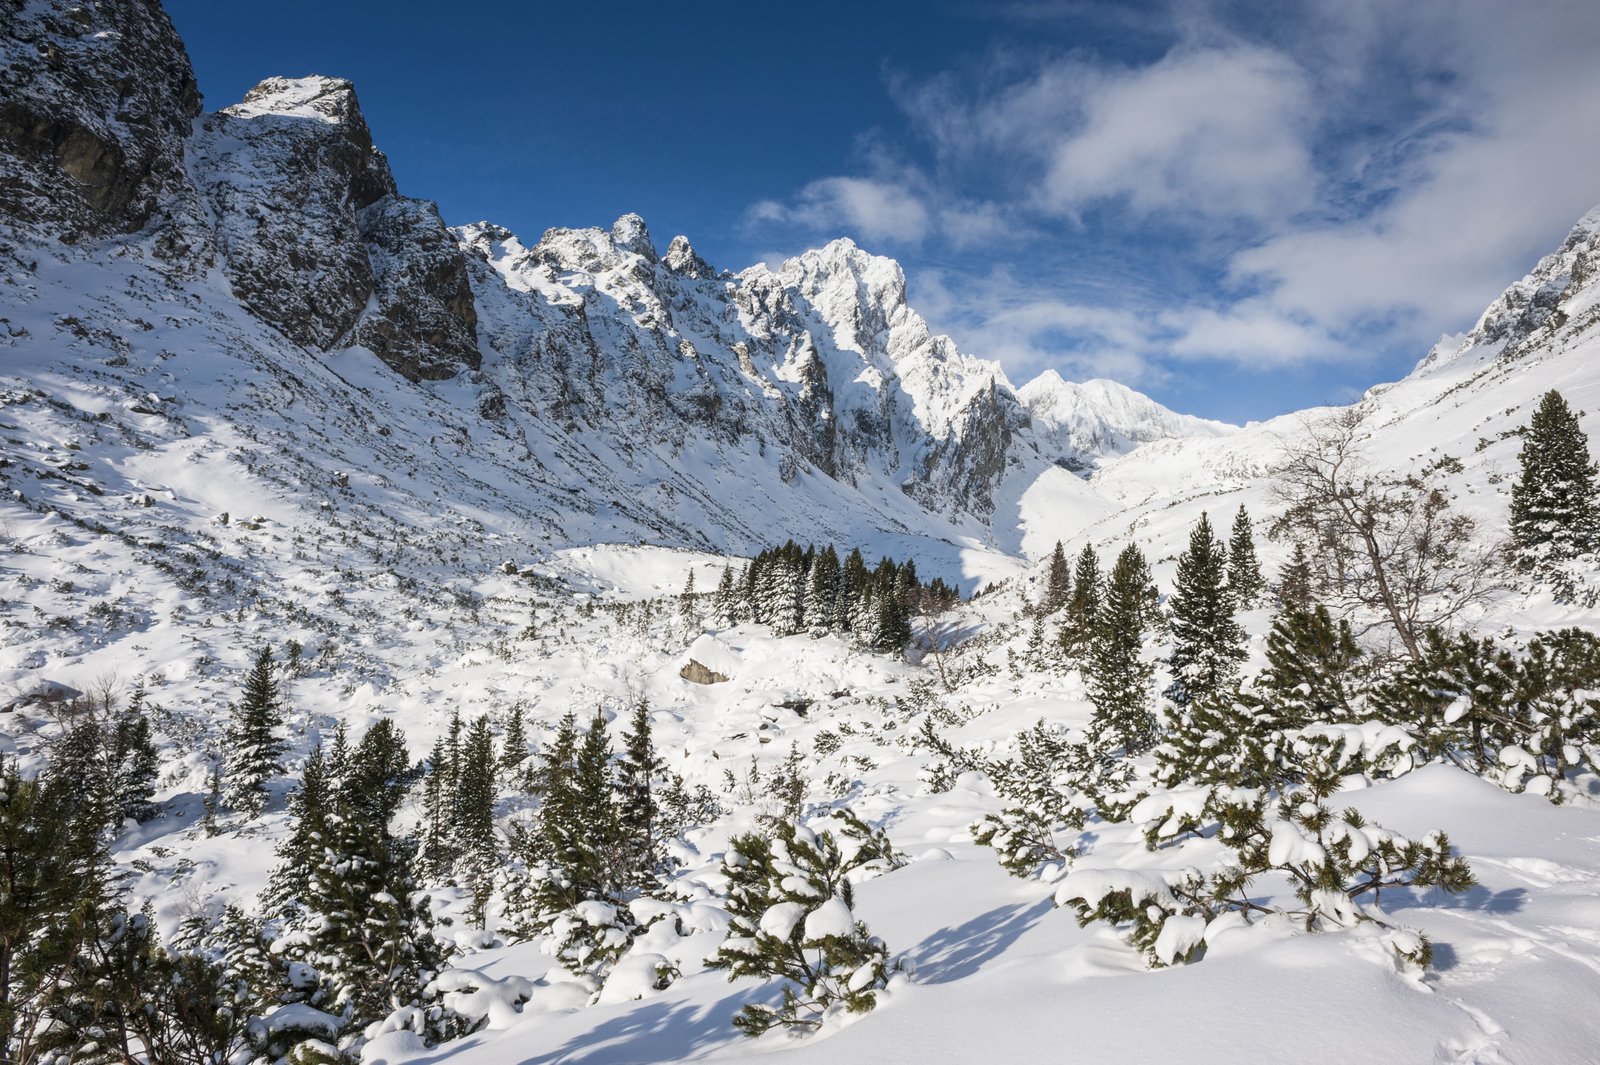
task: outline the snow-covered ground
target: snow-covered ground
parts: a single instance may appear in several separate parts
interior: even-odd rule
[[[27,696],[49,685],[122,694],[143,683],[159,725],[162,815],[119,839],[117,855],[169,934],[185,916],[256,896],[286,828],[285,798],[310,748],[342,721],[355,732],[392,717],[420,758],[452,719],[525,707],[537,745],[565,712],[622,714],[645,697],[666,768],[716,793],[730,812],[676,844],[682,936],[653,931],[595,1002],[537,943],[496,944],[496,930],[457,929],[457,965],[501,1003],[483,1032],[430,1049],[393,1034],[368,1045],[367,1061],[648,1063],[693,1060],[1218,1062],[1586,1062],[1600,1059],[1600,805],[1584,798],[1561,808],[1438,765],[1337,796],[1397,831],[1448,830],[1480,881],[1464,895],[1401,890],[1385,903],[1400,922],[1432,937],[1435,967],[1424,976],[1397,966],[1387,941],[1360,931],[1313,935],[1274,919],[1218,934],[1203,962],[1150,972],[1122,937],[1052,906],[1053,884],[1009,878],[969,827],[1002,804],[979,772],[936,794],[914,732],[935,705],[957,746],[998,752],[1038,720],[1081,728],[1092,713],[1078,674],[1031,658],[1023,604],[1037,600],[1051,548],[1142,546],[1164,591],[1190,528],[1203,510],[1223,529],[1241,503],[1252,513],[1269,575],[1287,551],[1261,534],[1276,511],[1269,469],[1323,411],[1235,429],[1174,415],[1115,385],[1042,379],[1013,393],[996,366],[963,354],[906,306],[899,267],[842,241],[772,269],[719,276],[676,241],[659,263],[642,223],[628,215],[611,230],[553,231],[533,249],[493,226],[464,228],[483,366],[444,380],[409,382],[364,347],[308,352],[245,311],[219,258],[197,255],[188,272],[155,265],[143,236],[75,247],[19,239],[0,259],[0,707],[0,754],[33,760],[55,725]],[[774,808],[771,777],[794,750],[805,764],[813,810],[845,805],[888,833],[910,864],[859,885],[859,913],[904,967],[876,1011],[804,1037],[741,1038],[729,1023],[742,1002],[773,1000],[775,988],[705,970],[725,928],[720,861],[730,839]],[[1447,482],[1485,543],[1502,536],[1522,426],[1545,390],[1559,388],[1600,441],[1600,286],[1573,281],[1574,257],[1600,229],[1592,214],[1565,247],[1495,304],[1472,334],[1440,345],[1408,379],[1370,392],[1366,457],[1395,474],[1457,458]],[[943,667],[869,654],[833,636],[776,638],[760,626],[720,627],[707,596],[735,555],[795,538],[902,559],[977,596],[949,620],[962,648]],[[264,819],[208,836],[197,824],[230,703],[261,644],[287,659],[292,642],[299,658],[286,680],[290,763]],[[1503,592],[1467,620],[1484,633],[1600,625],[1598,612],[1525,588]],[[1211,840],[1151,853],[1131,826],[1097,826],[1079,865],[1123,870],[1208,860]],[[684,975],[661,993],[636,978],[645,955],[669,958]],[[694,654],[730,681],[698,686],[679,674]],[[734,407],[756,419],[740,431],[694,412]],[[1269,612],[1244,617],[1258,667]],[[701,599],[680,601],[690,574]]]

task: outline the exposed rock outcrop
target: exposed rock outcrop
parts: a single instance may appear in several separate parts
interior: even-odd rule
[[[0,4],[0,218],[26,222],[36,233],[67,241],[140,230],[152,219],[166,198],[185,187],[184,142],[202,103],[184,46],[157,0],[123,0],[93,3],[64,0],[6,1]]]
[[[267,78],[238,103],[207,117],[195,142],[194,170],[217,218],[218,243],[240,304],[303,346],[321,351],[362,343],[407,378],[443,378],[477,364],[476,316],[462,252],[431,203],[400,198],[385,157],[374,145],[351,83],[331,77]]]

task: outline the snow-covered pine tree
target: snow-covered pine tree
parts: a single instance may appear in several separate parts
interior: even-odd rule
[[[655,783],[662,766],[652,742],[649,703],[641,698],[635,703],[627,730],[623,734],[623,753],[617,764],[617,812],[621,877],[627,886],[643,890],[653,886],[663,863],[662,841],[658,834],[660,812],[655,793]]]
[[[1086,545],[1077,558],[1065,616],[1060,631],[1061,646],[1070,659],[1081,662],[1089,652],[1103,593],[1103,585],[1097,555],[1092,545]]]
[[[803,627],[803,616],[805,575],[802,550],[790,540],[781,548],[775,551],[761,568],[758,578],[756,617],[771,627],[775,635],[784,636],[800,632]]]
[[[397,1008],[420,1004],[427,975],[441,967],[443,953],[432,936],[426,900],[419,897],[412,867],[414,856],[411,845],[391,832],[390,822],[399,800],[391,782],[394,765],[405,763],[403,740],[396,731],[369,742],[364,738],[351,755],[327,819],[325,844],[311,865],[302,911],[292,920],[285,941],[293,956],[315,968],[329,990],[330,1009],[344,1009],[355,1025],[381,1019]],[[358,793],[351,781],[377,782],[373,793]],[[392,741],[400,738],[402,757],[396,759]]]
[[[1237,609],[1248,609],[1255,606],[1265,586],[1255,546],[1252,523],[1245,506],[1241,503],[1233,523],[1227,549],[1227,586]]]
[[[830,545],[815,554],[808,574],[804,612],[807,626],[814,635],[821,635],[833,629],[837,613],[840,579],[840,563],[834,547]]]
[[[458,873],[471,895],[470,919],[481,925],[500,859],[499,846],[495,828],[494,811],[499,797],[493,736],[487,715],[480,715],[468,726],[462,746],[452,824],[452,839]]]
[[[456,803],[456,771],[447,739],[442,736],[436,739],[426,765],[423,801],[423,822],[421,826],[421,869],[429,879],[443,879],[453,869],[457,853],[452,830]]]
[[[1294,767],[1301,782],[1281,794],[1249,788],[1218,799],[1219,825],[1215,838],[1226,849],[1226,858],[1209,877],[1193,867],[1165,870],[1073,869],[1058,886],[1054,901],[1074,908],[1083,926],[1098,920],[1129,930],[1130,938],[1152,967],[1194,961],[1203,956],[1211,923],[1236,913],[1279,912],[1295,918],[1309,932],[1369,924],[1390,930],[1390,944],[1401,961],[1424,968],[1431,962],[1431,946],[1422,934],[1396,928],[1379,905],[1383,891],[1407,887],[1434,887],[1457,894],[1476,884],[1469,866],[1438,830],[1416,841],[1367,822],[1353,807],[1336,816],[1327,801],[1345,785],[1341,770],[1325,762],[1314,761]],[[1268,873],[1287,882],[1297,904],[1268,908],[1249,887]]]
[[[736,1029],[755,1037],[775,1027],[816,1028],[834,1011],[857,1013],[872,1010],[890,975],[888,948],[854,915],[852,874],[865,869],[887,870],[901,861],[880,833],[875,833],[847,811],[840,811],[838,831],[814,831],[791,822],[778,823],[770,836],[748,834],[732,840],[722,866],[728,879],[729,935],[707,967],[727,972],[730,980],[744,975],[783,980],[781,1005],[749,1004],[733,1019]]]
[[[1234,603],[1227,584],[1225,548],[1214,534],[1207,515],[1203,513],[1190,534],[1189,547],[1179,556],[1174,591],[1169,604],[1174,648],[1169,662],[1175,681],[1165,694],[1180,706],[1187,706],[1192,700],[1224,691],[1237,675],[1246,655],[1243,630],[1234,618]]]
[[[1541,633],[1520,650],[1491,639],[1430,630],[1423,641],[1423,654],[1373,691],[1378,716],[1402,726],[1416,739],[1422,755],[1445,760],[1514,791],[1533,791],[1559,803],[1578,790],[1575,779],[1600,763],[1600,637],[1579,628]]]
[[[1171,728],[1156,749],[1156,780],[1166,791],[1151,794],[1139,803],[1147,844],[1153,847],[1219,821],[1226,813],[1224,806],[1234,801],[1235,789],[1264,789],[1279,783],[1282,775],[1280,764],[1285,744],[1281,721],[1272,705],[1253,692],[1235,685],[1196,699],[1176,713]],[[1197,788],[1208,792],[1199,804],[1183,794]]]
[[[1335,620],[1323,604],[1316,604],[1309,609],[1286,609],[1277,616],[1267,642],[1267,665],[1255,682],[1263,696],[1269,700],[1285,727],[1301,728],[1314,722],[1359,720],[1362,716],[1358,708],[1364,685],[1361,673],[1363,656],[1347,619]]]
[[[839,633],[855,633],[859,622],[865,617],[871,617],[865,603],[870,593],[870,574],[859,548],[853,548],[841,564],[841,578],[833,631]],[[857,636],[858,643],[862,637]]]
[[[1312,609],[1314,602],[1311,567],[1302,542],[1297,541],[1294,546],[1292,556],[1280,571],[1277,592],[1278,603],[1283,611],[1300,611]]]
[[[1071,565],[1066,557],[1062,543],[1058,539],[1055,543],[1047,573],[1045,588],[1038,608],[1041,613],[1047,615],[1053,614],[1067,605],[1071,593],[1072,581]]]
[[[228,732],[228,799],[233,808],[252,818],[259,816],[267,802],[266,781],[282,773],[281,759],[286,741],[278,734],[284,716],[270,647],[263,645],[258,652],[233,713]]]
[[[717,621],[724,625],[735,625],[742,617],[743,613],[735,579],[731,566],[725,564],[714,597],[714,610]]]
[[[1129,544],[1118,556],[1099,607],[1085,666],[1087,685],[1094,711],[1091,743],[1104,754],[1117,747],[1130,754],[1146,751],[1155,741],[1156,722],[1151,707],[1150,684],[1155,667],[1143,659],[1143,645],[1146,632],[1147,590],[1150,583],[1149,567],[1137,546]]]
[[[270,911],[275,911],[306,897],[313,865],[317,861],[328,838],[328,819],[332,810],[338,781],[331,779],[322,745],[319,741],[311,750],[303,767],[299,786],[291,793],[288,802],[290,832],[277,847],[278,863],[262,899]]]
[[[1518,477],[1513,485],[1510,508],[1511,529],[1520,563],[1529,568],[1547,568],[1600,547],[1600,484],[1586,437],[1575,414],[1558,391],[1546,392],[1525,430]]]
[[[692,566],[687,573],[683,589],[679,596],[679,615],[687,623],[693,620],[697,612],[697,594],[695,584],[695,573]]]
[[[349,757],[347,765],[335,780],[341,797],[355,809],[357,816],[371,823],[389,825],[419,773],[411,764],[404,735],[391,718],[381,718],[368,729]]]
[[[509,786],[525,790],[527,782],[526,768],[529,752],[526,728],[526,706],[521,700],[516,700],[505,711],[498,767]]]

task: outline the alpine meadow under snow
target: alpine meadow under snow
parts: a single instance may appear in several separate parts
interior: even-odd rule
[[[0,1060],[25,1063],[648,1063],[708,1060],[1472,1063],[1593,1062],[1600,1036],[1600,493],[1600,207],[1463,334],[1350,406],[1237,427],[1175,413],[1118,383],[1043,376],[1016,388],[997,364],[962,352],[908,305],[901,266],[841,238],[771,268],[717,269],[679,235],[662,250],[638,216],[526,240],[488,221],[449,229],[432,203],[402,195],[345,80],[269,78],[237,104],[204,114],[183,45],[155,0],[28,0],[0,15]]]

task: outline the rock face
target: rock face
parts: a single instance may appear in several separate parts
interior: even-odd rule
[[[1591,324],[1599,312],[1590,307],[1594,299],[1586,295],[1600,275],[1600,206],[1583,215],[1557,250],[1543,257],[1530,273],[1507,288],[1485,311],[1468,334],[1441,340],[1417,366],[1417,372],[1449,363],[1472,350],[1491,357],[1515,357],[1519,352],[1568,328],[1579,329]],[[1583,321],[1571,321],[1571,311],[1578,308]]]
[[[250,91],[242,102],[207,117],[193,145],[193,169],[217,221],[218,243],[236,295],[245,307],[301,345],[323,351],[358,343],[369,347],[390,366],[411,379],[448,377],[462,367],[477,367],[476,319],[462,254],[432,204],[400,198],[384,155],[375,147],[351,84],[339,78],[267,79]]]
[[[482,223],[458,229],[461,241],[488,269],[474,275],[488,343],[516,368],[507,388],[515,400],[573,430],[590,429],[618,434],[633,448],[660,447],[677,454],[698,440],[716,447],[755,441],[763,456],[776,452],[779,477],[786,483],[809,473],[855,488],[876,480],[939,512],[989,518],[997,486],[1011,467],[1037,459],[1025,410],[998,365],[963,355],[907,305],[904,273],[897,263],[840,240],[781,265],[718,275],[680,236],[659,259],[642,220],[630,214],[607,229],[551,229],[531,248],[500,227]]]
[[[66,241],[139,230],[151,220],[164,200],[184,186],[183,145],[202,102],[184,46],[157,0],[90,3],[82,0],[7,0],[0,4],[0,217],[26,219],[44,234]]]

